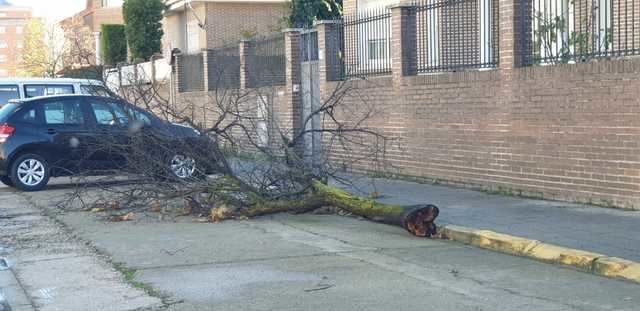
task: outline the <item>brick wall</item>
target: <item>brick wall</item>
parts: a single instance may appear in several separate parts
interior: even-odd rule
[[[235,44],[241,39],[243,33],[249,33],[266,35],[280,30],[283,22],[283,18],[288,14],[288,7],[286,3],[260,3],[258,8],[256,3],[207,3],[207,13],[206,17],[207,21],[207,48],[214,48],[229,44]]]
[[[585,63],[547,66],[520,67],[518,40],[522,40],[514,14],[518,10],[513,0],[500,0],[499,67],[491,70],[473,70],[424,75],[408,74],[403,62],[408,42],[400,33],[403,15],[396,11],[392,14],[393,33],[392,40],[393,75],[345,82],[352,87],[338,116],[345,121],[354,121],[367,109],[372,109],[371,116],[364,125],[378,131],[391,139],[386,151],[386,173],[428,181],[545,198],[592,203],[640,210],[640,67],[640,58],[600,60]],[[299,130],[300,110],[300,95],[291,88],[300,82],[297,48],[298,36],[286,34],[285,49],[287,56],[287,84],[276,92],[271,109],[274,125],[282,129]],[[336,164],[357,158],[359,162],[347,164],[355,171],[364,172],[382,169],[364,150],[356,147],[348,150],[333,149],[330,157]],[[321,98],[326,99],[342,82],[328,82],[326,56],[319,61]],[[326,52],[329,46],[325,37],[332,23],[318,24],[318,46]],[[204,98],[201,93],[183,94],[196,100]]]
[[[399,139],[389,150],[387,159],[394,167],[390,173],[420,177],[434,181],[570,201],[588,202],[640,209],[640,60],[622,60],[569,65],[522,68],[514,70],[508,81],[515,92],[514,98],[503,98],[499,95],[507,82],[498,70],[445,73],[437,75],[404,77],[399,88],[393,88],[390,77],[357,82],[358,94],[367,94],[366,98],[350,98],[353,102],[365,100],[383,111],[371,124],[389,137]],[[365,171],[372,168],[364,161],[353,167],[358,171]],[[334,159],[339,161],[343,155],[336,153]]]

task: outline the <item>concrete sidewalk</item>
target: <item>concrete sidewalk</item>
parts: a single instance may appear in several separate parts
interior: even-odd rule
[[[527,199],[489,194],[477,191],[388,179],[357,177],[352,177],[354,186],[337,185],[355,194],[365,196],[374,191],[382,196],[377,200],[384,203],[404,204],[408,205],[430,203],[440,207],[441,212],[437,222],[440,225],[450,224],[494,231],[511,235],[533,239],[566,247],[584,250],[623,258],[640,262],[640,237],[637,233],[640,226],[640,212],[619,210],[562,202]]]

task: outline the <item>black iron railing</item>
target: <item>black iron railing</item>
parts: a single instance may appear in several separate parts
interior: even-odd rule
[[[416,19],[416,27],[417,73],[424,73],[479,68],[491,68],[496,66],[498,62],[498,0],[421,0],[414,3]]]
[[[273,35],[255,40],[251,42],[251,50],[247,58],[248,87],[258,87],[284,85],[286,80],[285,71],[286,63],[284,45],[284,34],[279,34]]]
[[[340,28],[336,33],[341,35],[342,46],[336,47],[342,49],[340,55],[343,66],[341,75],[343,78],[360,77],[376,75],[385,75],[391,73],[391,13],[387,8],[381,7],[381,8],[359,13],[355,15],[344,17],[342,23],[336,24]]]
[[[318,52],[318,34],[316,30],[312,29],[307,29],[302,32],[300,38],[300,43],[299,56],[301,62],[318,61],[319,57]]]
[[[198,54],[188,55],[185,54],[181,55],[176,55],[179,66],[177,68],[177,72],[179,84],[178,87],[180,92],[185,92],[204,91],[204,67],[202,54]]]
[[[240,62],[239,47],[237,43],[232,45],[208,50],[208,80],[209,90],[226,89],[238,89],[240,86]]]
[[[640,0],[520,0],[517,17],[523,19],[521,29],[524,38],[521,42],[524,64],[548,64],[581,62],[596,58],[640,55]]]

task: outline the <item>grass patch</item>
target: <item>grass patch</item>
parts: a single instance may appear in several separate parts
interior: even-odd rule
[[[112,263],[114,268],[123,275],[125,281],[133,287],[144,291],[151,296],[162,297],[162,295],[149,284],[142,282],[136,280],[137,269],[131,268],[122,263]]]

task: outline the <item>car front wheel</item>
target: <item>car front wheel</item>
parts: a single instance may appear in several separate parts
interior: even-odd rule
[[[197,177],[198,172],[197,169],[196,160],[191,157],[180,154],[175,154],[170,160],[169,167],[173,177],[179,180],[188,180],[192,178]]]
[[[47,184],[49,180],[49,168],[47,162],[43,157],[33,154],[26,154],[17,158],[13,163],[11,167],[11,180],[15,186],[17,188],[24,191],[35,191],[42,190]]]

